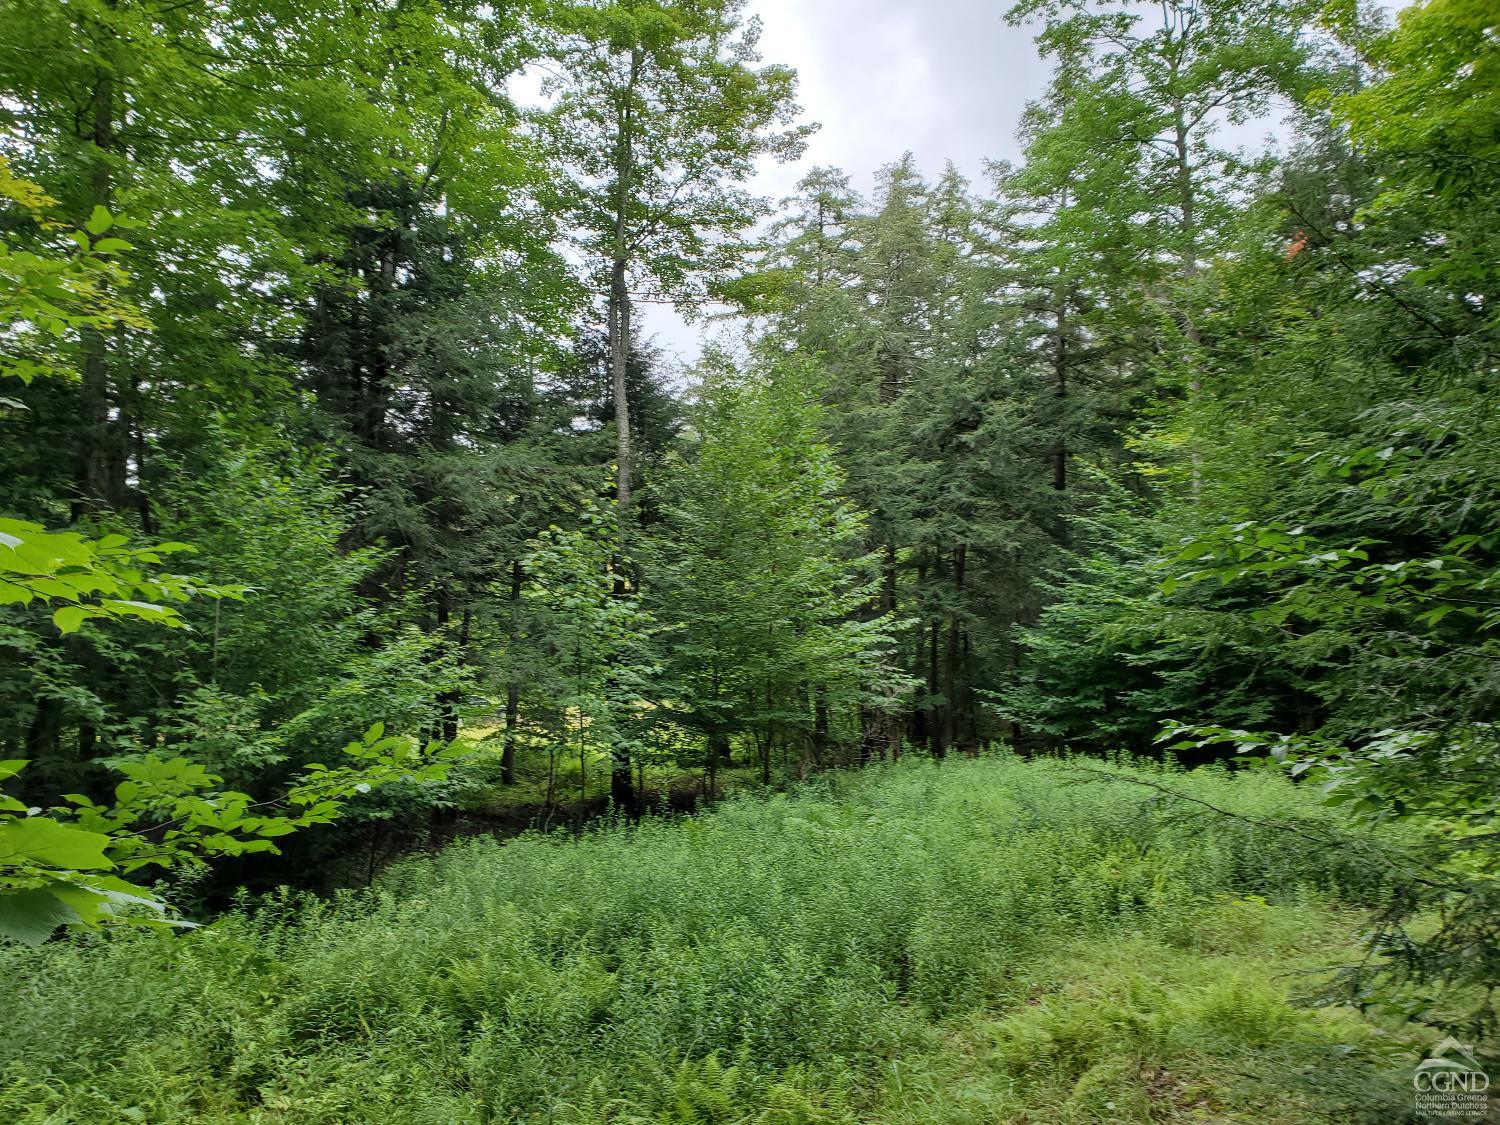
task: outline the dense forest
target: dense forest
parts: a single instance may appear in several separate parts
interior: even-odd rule
[[[801,159],[812,141],[791,69],[762,58],[746,0],[0,0],[0,960],[9,979],[0,1107],[14,1121],[1014,1122],[1439,1120],[1458,1113],[1413,1097],[1411,1067],[1446,1034],[1459,1037],[1472,1076],[1497,1047],[1500,895],[1500,13],[1490,0],[1419,0],[1395,14],[1335,0],[1024,0],[992,16],[1031,30],[1051,78],[1017,123],[1023,156],[976,183],[894,152],[871,190],[817,166],[781,201],[751,190],[758,168]],[[733,326],[684,370],[641,327],[659,306]]]

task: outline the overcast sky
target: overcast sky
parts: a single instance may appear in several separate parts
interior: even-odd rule
[[[950,158],[971,180],[982,181],[984,160],[1019,156],[1015,133],[1025,102],[1041,94],[1048,74],[1032,43],[1032,29],[1007,27],[1002,16],[1009,0],[751,0],[750,8],[763,22],[762,52],[765,61],[790,65],[798,71],[803,120],[820,123],[801,161],[787,166],[768,161],[753,186],[775,200],[785,196],[812,165],[832,165],[846,171],[861,194],[872,191],[877,170],[911,149],[921,169],[932,178]],[[646,328],[668,354],[689,362],[697,356],[704,326],[684,324],[670,309],[654,306],[642,310]]]

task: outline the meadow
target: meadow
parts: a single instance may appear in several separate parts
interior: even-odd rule
[[[737,795],[698,817],[601,824],[581,835],[469,840],[392,866],[369,889],[323,898],[287,893],[250,903],[188,934],[113,932],[0,951],[7,996],[0,1050],[0,1119],[19,1123],[350,1122],[845,1123],[1402,1121],[1410,1043],[1346,1009],[1308,1005],[1329,969],[1357,955],[1356,935],[1385,878],[1358,836],[1310,790],[1264,774],[1004,757],[912,763],[822,777],[789,795]]]

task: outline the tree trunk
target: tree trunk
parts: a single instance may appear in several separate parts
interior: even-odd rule
[[[63,717],[63,704],[50,696],[36,698],[33,714],[25,738],[25,752],[29,758],[48,758],[56,756]]]
[[[936,703],[939,693],[939,647],[941,631],[940,621],[935,618],[928,625],[928,686],[929,698],[933,701],[928,723],[930,752],[933,757],[940,759],[945,755],[946,747],[942,737],[947,726],[943,714],[948,702]]]
[[[1189,152],[1189,138],[1183,103],[1179,99],[1174,105],[1174,144],[1180,216],[1182,225],[1181,275],[1184,281],[1191,282],[1198,274],[1198,232],[1196,226],[1196,199]],[[1189,393],[1196,398],[1201,391],[1202,382],[1197,351],[1201,346],[1201,336],[1190,309],[1185,303],[1191,299],[1191,293],[1185,293],[1181,316],[1183,331],[1194,351],[1190,361],[1192,370],[1189,382]],[[1202,451],[1195,448],[1191,454],[1191,494],[1195,502],[1202,494]]]
[[[885,614],[894,613],[897,605],[896,547],[888,541],[883,549],[881,598],[880,603],[880,613]]]
[[[623,556],[616,559],[615,594],[623,597],[629,588],[624,575],[623,552],[630,525],[632,454],[627,372],[630,346],[630,299],[628,288],[630,249],[627,236],[627,219],[633,184],[634,88],[643,59],[641,50],[631,49],[629,80],[617,111],[615,145],[615,192],[607,333],[609,337],[612,390],[617,437],[616,494],[618,527]],[[611,799],[617,809],[634,813],[636,804],[631,760],[628,751],[615,746],[611,753]]]
[[[579,746],[580,779],[579,792],[579,816],[583,816],[583,809],[587,801],[587,730],[580,725]]]
[[[862,741],[861,763],[866,764],[876,756],[877,747],[881,756],[887,753],[893,758],[899,757],[905,722],[904,718],[888,710],[881,710],[872,714],[865,725],[865,737]],[[888,540],[882,547],[882,575],[878,610],[882,615],[893,614],[897,607],[897,554],[895,545]]]
[[[1053,489],[1060,492],[1067,489],[1068,452],[1066,438],[1066,413],[1068,393],[1067,307],[1068,297],[1060,284],[1055,297],[1055,334],[1053,354],[1053,372],[1057,414],[1056,431],[1053,454]]]
[[[630,815],[634,815],[636,811],[636,794],[634,784],[634,773],[630,756],[627,752],[617,748],[611,748],[611,780],[610,799],[615,808]]]
[[[613,265],[610,298],[610,342],[612,389],[615,422],[617,431],[616,499],[622,524],[632,495],[631,486],[631,429],[627,381],[630,323],[630,303],[626,280],[626,262],[618,257]]]
[[[706,796],[711,802],[716,796],[717,772],[720,757],[729,757],[729,740],[727,735],[722,732],[714,732],[708,737],[707,754],[707,773]]]
[[[934,615],[923,630],[927,637],[927,750],[934,757],[944,757],[942,705],[938,700],[939,677],[938,672],[938,644],[942,634],[942,622]],[[942,552],[934,551],[933,556],[933,574],[942,580]]]
[[[914,745],[920,746],[928,742],[930,702],[921,700],[913,706],[910,725],[910,738]],[[919,628],[916,634],[912,668],[920,668],[924,662],[926,646],[926,626]],[[919,558],[917,570],[917,590],[925,590],[928,568],[925,548]],[[929,699],[931,694],[931,684],[927,688]]]
[[[826,688],[822,685],[817,685],[814,695],[814,706],[813,727],[810,748],[814,766],[820,768],[826,762],[830,739],[829,722],[829,714]]]
[[[450,590],[446,585],[437,589],[435,606],[436,630],[444,636],[436,652],[439,658],[448,654],[454,655],[456,664],[462,660],[462,648],[466,644],[469,624],[469,610],[465,610],[457,645],[446,635],[451,620],[452,602]],[[457,737],[459,721],[458,708],[460,701],[460,691],[455,687],[441,692],[436,699],[439,714],[438,737],[441,741],[451,742]]]
[[[776,732],[777,724],[775,718],[770,718],[766,723],[763,743],[760,748],[761,781],[764,786],[769,787],[771,780],[771,766],[776,740]],[[765,691],[765,701],[768,713],[774,709],[775,693],[771,686],[767,685]]]
[[[949,616],[944,665],[944,693],[945,697],[943,743],[945,748],[957,743],[958,719],[960,707],[958,670],[960,651],[960,633],[962,628],[956,604]],[[965,558],[966,548],[962,543],[954,548],[953,569],[955,604],[963,591]]]
[[[142,406],[144,399],[141,393],[139,369],[132,369],[129,392],[132,405],[131,419],[132,427],[127,434],[133,454],[135,477],[134,498],[144,534],[153,538],[157,533],[156,522],[146,488],[147,466],[146,422],[143,416]]]
[[[980,744],[979,723],[971,686],[973,681],[971,636],[968,630],[964,630],[962,636],[962,665],[969,674],[962,688],[962,694],[960,738],[966,752],[971,756],[977,755]]]
[[[612,388],[617,438],[616,495],[622,526],[631,497],[631,436],[627,377],[630,342],[630,299],[628,289],[630,250],[627,234],[627,221],[634,176],[634,88],[642,61],[640,49],[632,49],[628,82],[617,111],[615,145],[615,190],[608,318]]]
[[[502,785],[515,785],[515,764],[517,729],[519,716],[520,684],[513,669],[512,675],[508,683],[505,711],[505,732],[501,761]],[[511,563],[510,586],[511,621],[510,625],[511,659],[514,670],[515,652],[519,639],[520,631],[519,613],[520,598],[524,576],[520,561],[516,560]]]
[[[123,449],[110,417],[111,393],[107,337],[102,329],[89,327],[81,331],[80,434],[76,457],[76,497],[71,508],[74,521],[90,512],[118,505],[123,499],[124,470],[122,465]],[[113,73],[102,67],[96,71],[92,94],[89,139],[94,148],[89,203],[113,212],[113,178],[110,160],[118,151],[115,118],[116,87]]]

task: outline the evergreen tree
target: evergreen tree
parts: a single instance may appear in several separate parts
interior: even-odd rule
[[[808,394],[806,374],[787,360],[746,375],[711,357],[692,420],[691,443],[657,488],[663,518],[652,534],[649,599],[665,629],[665,675],[677,695],[677,719],[703,737],[709,794],[716,768],[736,736],[753,735],[762,782],[769,785],[777,747],[823,765],[829,763],[831,724],[865,700],[899,692],[899,680],[886,667],[892,621],[858,613],[873,592],[862,561],[851,554],[862,537],[864,519],[839,496],[843,477],[820,433],[821,412]]]

